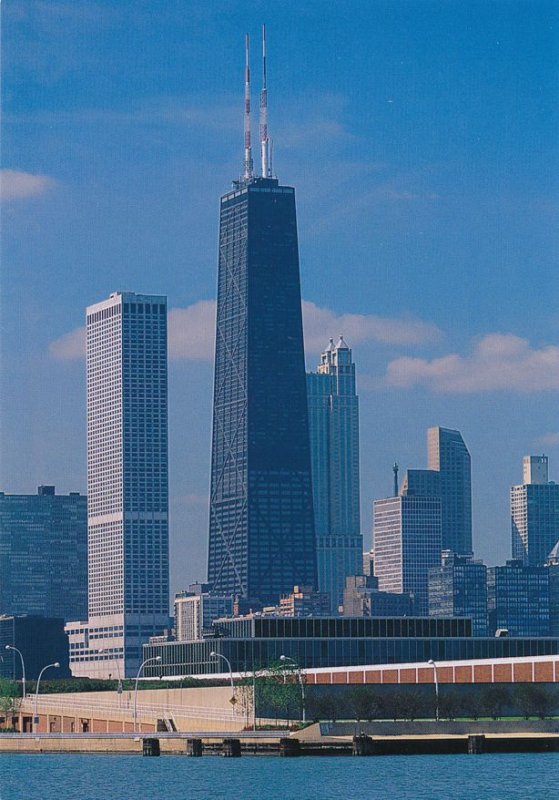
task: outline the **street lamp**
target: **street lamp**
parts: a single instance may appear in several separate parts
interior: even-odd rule
[[[134,701],[133,712],[133,729],[136,733],[137,725],[137,700],[138,682],[142,671],[145,665],[149,663],[161,661],[161,656],[157,656],[155,657],[149,658],[143,661],[140,666],[137,673],[135,681]]]
[[[22,673],[22,699],[25,700],[26,696],[26,681],[25,666],[23,656],[20,650],[14,646],[6,645],[5,648],[7,650],[12,650],[18,653],[20,657],[21,661]]]
[[[232,708],[232,714],[234,717],[234,707],[237,701],[236,699],[235,692],[232,669],[229,659],[225,656],[219,653],[214,651],[210,652],[210,658],[220,658],[225,661],[228,667],[230,675],[230,679],[232,694],[231,700]]]
[[[437,665],[434,660],[430,659],[428,662],[429,665],[433,667],[434,672],[434,676],[436,699],[436,721],[439,722],[439,685],[438,680]]]
[[[280,661],[286,662],[287,661],[291,662],[295,666],[297,670],[298,678],[301,690],[302,719],[303,724],[307,723],[306,722],[306,715],[305,694],[305,690],[303,677],[301,669],[298,663],[292,658],[288,657],[285,655],[280,655]]]
[[[52,668],[59,668],[60,666],[59,662],[55,662],[45,666],[41,671],[37,680],[35,698],[34,708],[33,725],[33,732],[36,733],[36,725],[38,725],[38,702],[39,690],[41,678],[43,674],[47,669]]]

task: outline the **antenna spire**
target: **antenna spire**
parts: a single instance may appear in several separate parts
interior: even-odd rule
[[[243,177],[245,181],[250,181],[253,177],[253,166],[251,142],[250,96],[250,79],[249,56],[249,37],[247,32],[245,39],[245,98],[244,121],[244,162]]]
[[[271,167],[270,146],[268,134],[267,95],[266,51],[266,26],[262,25],[262,62],[263,66],[262,77],[262,87],[260,95],[260,139],[261,161],[261,172],[263,178],[271,177],[272,173]]]

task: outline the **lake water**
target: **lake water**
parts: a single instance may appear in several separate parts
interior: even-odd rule
[[[144,758],[140,756],[76,755],[16,755],[0,754],[0,800],[347,800],[497,800],[557,800],[559,796],[559,754],[497,754],[474,756],[323,757],[284,758],[265,756],[230,759],[214,756],[193,759],[182,756],[163,756],[159,758]]]

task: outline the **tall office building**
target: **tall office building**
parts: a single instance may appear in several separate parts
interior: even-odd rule
[[[221,198],[211,474],[208,577],[213,592],[224,595],[232,594],[261,603],[274,603],[296,585],[316,586],[316,557],[301,308],[297,230],[294,188],[281,185],[272,175],[268,154],[265,85],[261,99],[261,176],[254,175],[250,137],[250,84],[247,47],[245,90],[245,155],[243,177],[233,183],[233,189]]]
[[[317,541],[318,586],[320,591],[330,594],[331,612],[335,614],[342,603],[346,577],[361,574],[363,539],[360,530],[359,454],[359,411],[355,383],[355,368],[351,351],[341,336],[336,345],[332,339],[323,353],[316,373],[307,373],[307,384],[315,529]]]
[[[84,617],[87,612],[87,497],[76,492],[65,495],[56,495],[54,486],[40,486],[36,495],[15,495],[0,493],[0,614],[19,615],[38,615],[66,620]]]
[[[472,552],[471,472],[471,461],[469,452],[459,431],[438,427],[430,427],[428,431],[428,469],[440,472],[440,482],[442,547],[461,555],[466,555]]]
[[[443,551],[440,565],[429,570],[429,615],[437,617],[469,617],[472,621],[472,635],[477,636],[487,636],[488,627],[487,580],[487,567],[480,561],[476,561],[470,556],[458,556],[451,551]]]
[[[386,592],[411,593],[414,598],[414,612],[419,615],[428,615],[428,574],[430,569],[440,563],[441,553],[441,501],[439,497],[415,495],[400,495],[374,501],[373,510],[373,531],[375,558],[374,564],[375,574],[379,581],[379,589]]]
[[[72,674],[98,676],[134,675],[139,665],[143,643],[169,625],[167,368],[167,336],[166,297],[118,292],[87,309],[87,413],[89,598],[87,623],[68,623]]]
[[[498,629],[507,629],[509,636],[528,636],[537,637],[550,635],[550,600],[549,569],[544,566],[526,566],[519,560],[508,560],[504,566],[489,567],[487,571],[487,586],[489,625],[490,636]]]
[[[231,616],[233,612],[233,598],[229,596],[218,596],[209,592],[209,585],[197,583],[189,586],[188,590],[176,594],[174,603],[175,621],[175,637],[177,641],[192,641],[202,639],[203,631],[211,629],[213,621],[218,618]]]
[[[559,484],[548,481],[548,460],[546,456],[526,456],[523,460],[523,484],[511,487],[510,502],[511,506],[512,554],[514,559],[520,559],[524,564],[537,566],[545,563],[559,536]]]

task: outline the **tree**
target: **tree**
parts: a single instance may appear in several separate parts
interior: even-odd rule
[[[348,709],[352,717],[357,721],[365,720],[370,721],[378,717],[382,708],[382,704],[379,695],[372,689],[368,687],[356,687],[351,689],[347,696],[347,701]]]
[[[536,717],[543,719],[552,715],[557,708],[559,699],[556,690],[551,690],[544,686],[536,684],[519,684],[514,691],[514,701],[525,718]]]
[[[510,701],[510,691],[505,687],[497,685],[487,685],[483,690],[481,694],[483,713],[495,719],[502,717],[503,709]]]
[[[298,716],[301,704],[301,692],[297,673],[293,670],[285,667],[283,662],[274,664],[261,674],[257,681],[259,699],[274,713],[277,721],[280,716],[288,720]]]
[[[464,704],[462,697],[458,692],[451,690],[446,689],[440,692],[439,701],[439,712],[442,719],[454,720],[463,710]]]
[[[0,677],[0,726],[8,729],[12,729],[11,718],[18,713],[21,704],[21,700],[19,696],[19,687],[17,683]]]

